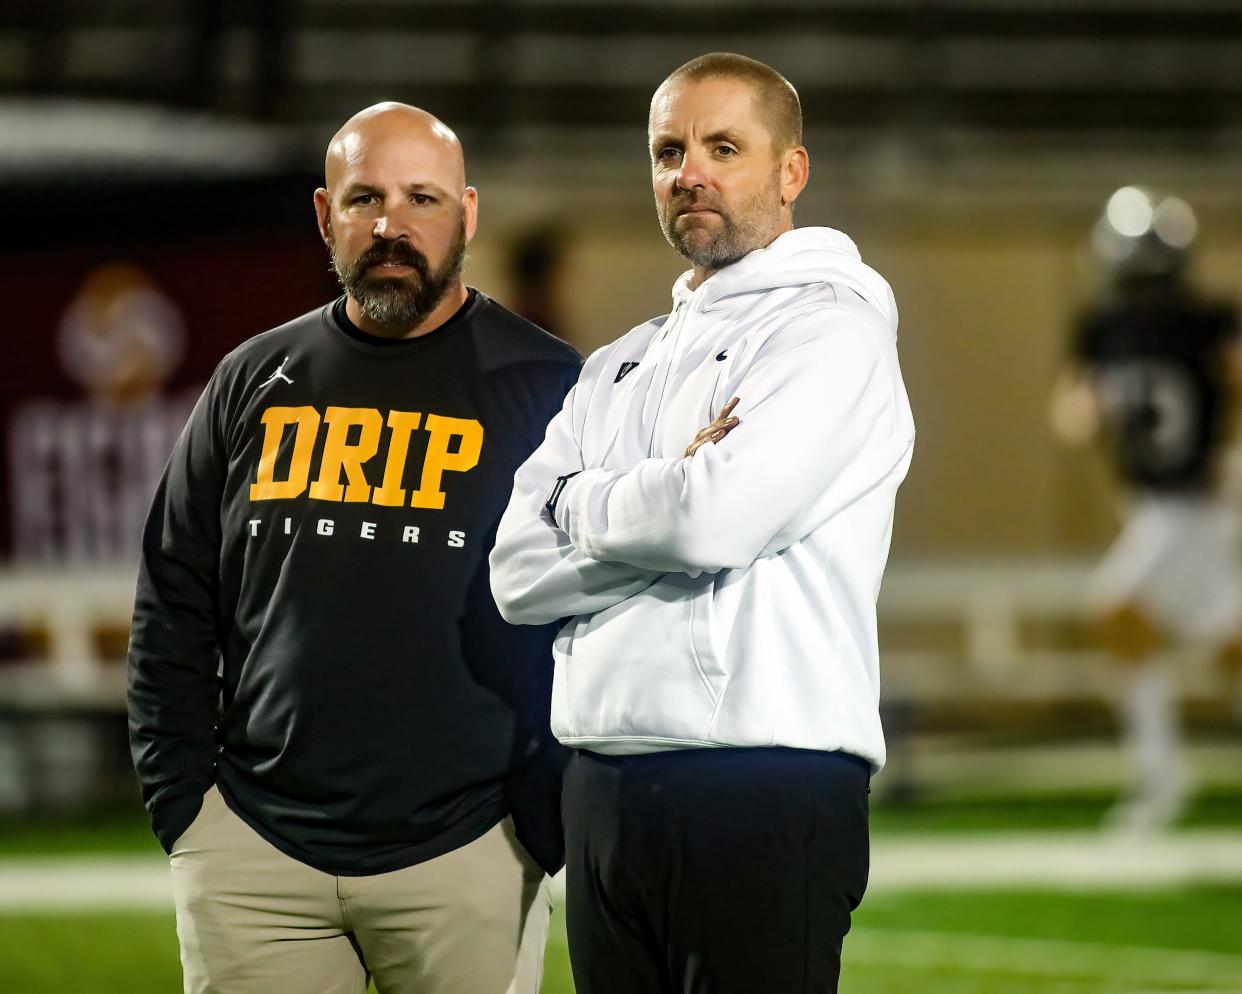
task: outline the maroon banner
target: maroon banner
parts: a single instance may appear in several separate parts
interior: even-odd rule
[[[74,246],[71,220],[62,221],[66,244],[52,245],[46,237],[28,251],[9,251],[0,256],[0,299],[5,300],[7,354],[0,366],[0,422],[4,427],[0,555],[13,562],[63,565],[134,560],[145,512],[169,452],[199,392],[219,360],[237,344],[331,299],[338,292],[308,204],[304,229],[197,238],[185,222],[179,234],[146,245],[121,232],[117,245]]]

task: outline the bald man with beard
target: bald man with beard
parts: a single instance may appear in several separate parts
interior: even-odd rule
[[[581,359],[571,348],[461,282],[462,259],[478,223],[478,197],[466,182],[461,146],[450,129],[422,110],[390,102],[359,112],[331,140],[315,205],[319,229],[345,292],[339,299],[244,343],[217,367],[171,457],[145,526],[129,656],[129,714],[133,758],[155,833],[170,857],[186,991],[198,994],[363,994],[370,978],[382,994],[536,994],[550,906],[546,876],[564,862],[558,796],[564,753],[547,732],[553,626],[515,628],[501,620],[488,587],[488,557],[517,466],[533,451],[578,373]]]

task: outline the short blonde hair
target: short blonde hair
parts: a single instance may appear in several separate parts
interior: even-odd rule
[[[718,52],[703,55],[688,62],[673,71],[661,85],[661,89],[671,83],[717,78],[742,80],[751,84],[759,116],[769,131],[777,154],[802,144],[803,126],[801,106],[797,91],[787,79],[768,65],[740,54]]]

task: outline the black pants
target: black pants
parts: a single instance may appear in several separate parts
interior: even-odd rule
[[[842,941],[865,890],[868,870],[868,765],[846,754],[769,748],[765,749],[701,749],[623,757],[577,752],[565,773],[564,810],[567,851],[567,930],[577,994],[830,994],[837,991]]]

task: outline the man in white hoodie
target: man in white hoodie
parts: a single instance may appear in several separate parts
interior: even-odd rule
[[[867,883],[867,781],[885,760],[879,716],[875,603],[890,541],[895,495],[910,462],[914,430],[895,349],[896,309],[890,289],[840,231],[793,227],[793,206],[810,173],[797,94],[778,72],[742,56],[713,53],[678,68],[655,92],[649,119],[654,196],[664,235],[693,267],[674,284],[672,313],[647,322],[591,356],[540,446],[519,470],[490,561],[493,593],[505,619],[518,624],[564,620],[556,645],[552,724],[558,739],[577,750],[566,775],[567,923],[578,994],[836,991],[842,940]]]

